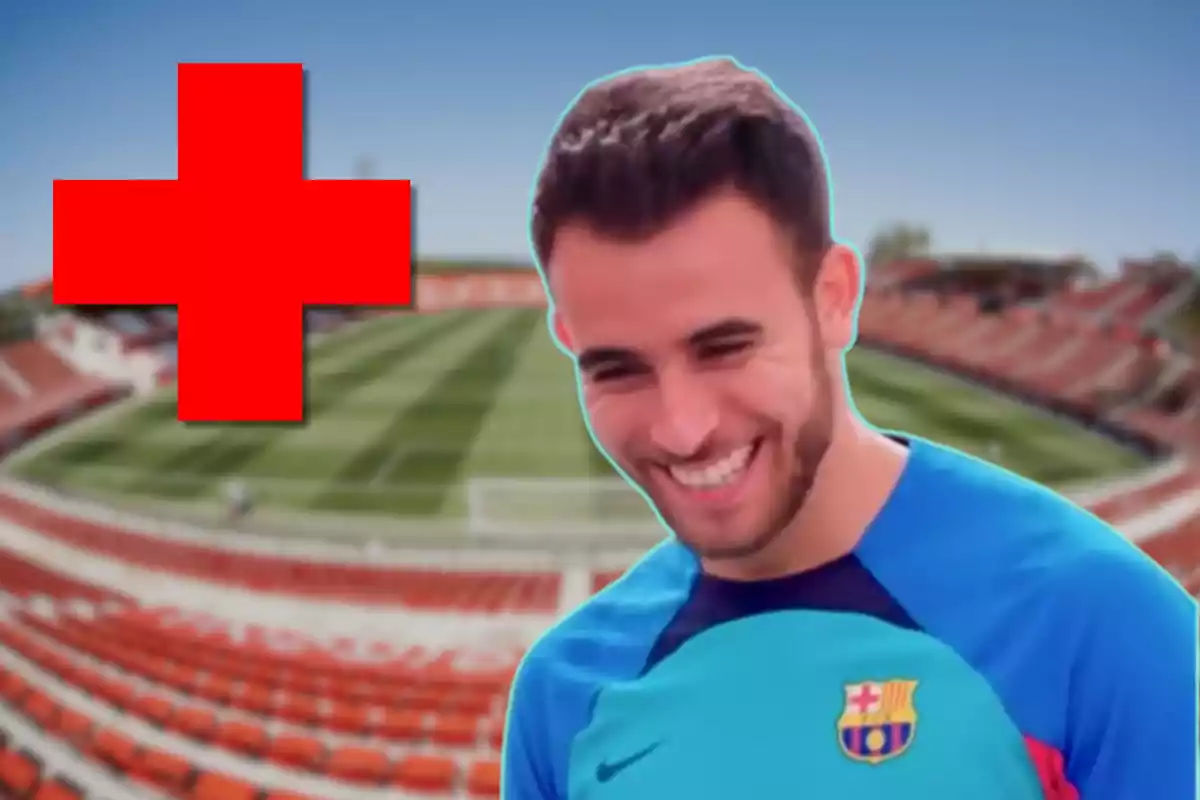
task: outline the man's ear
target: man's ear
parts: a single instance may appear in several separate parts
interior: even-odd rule
[[[833,245],[827,252],[817,276],[814,287],[817,309],[828,345],[841,349],[849,347],[855,339],[858,312],[863,286],[861,262],[857,252],[850,246],[838,243]]]
[[[569,332],[561,315],[557,310],[551,307],[548,314],[550,330],[552,338],[559,348],[569,355],[573,355],[574,349]]]

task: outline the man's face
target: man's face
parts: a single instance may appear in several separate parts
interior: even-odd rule
[[[795,253],[772,219],[743,197],[731,192],[714,196],[651,239],[634,242],[612,240],[582,226],[566,226],[558,232],[549,266],[550,286],[561,326],[578,361],[585,403],[595,435],[606,451],[644,491],[681,541],[709,560],[753,555],[774,540],[801,507],[831,439],[834,396],[826,353],[832,348],[816,316],[819,302],[795,283]]]

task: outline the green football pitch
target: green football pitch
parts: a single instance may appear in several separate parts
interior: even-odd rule
[[[34,443],[9,462],[16,474],[65,489],[140,504],[216,509],[232,475],[244,480],[265,508],[291,514],[300,511],[453,519],[466,516],[473,478],[522,479],[512,484],[493,484],[493,496],[516,504],[538,493],[518,488],[542,486],[542,495],[554,495],[556,487],[602,485],[593,479],[616,476],[594,447],[581,420],[573,371],[547,335],[544,311],[515,309],[381,317],[335,332],[309,350],[308,422],[302,425],[185,425],[176,421],[173,391],[108,410]],[[1141,457],[1084,429],[945,374],[874,352],[855,350],[849,359],[852,387],[862,415],[880,427],[904,430],[958,447],[1051,485],[1082,481],[1138,466]]]

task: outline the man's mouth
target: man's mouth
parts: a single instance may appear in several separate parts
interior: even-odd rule
[[[701,464],[674,465],[665,469],[676,484],[689,491],[703,493],[735,487],[747,473],[759,451],[763,440],[759,437],[751,442]]]

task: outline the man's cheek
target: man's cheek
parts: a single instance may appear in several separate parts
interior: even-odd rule
[[[584,403],[587,416],[588,425],[593,435],[605,449],[610,451],[619,449],[618,443],[621,439],[619,420],[616,407],[611,398],[605,396],[594,390],[585,388],[584,397]]]

